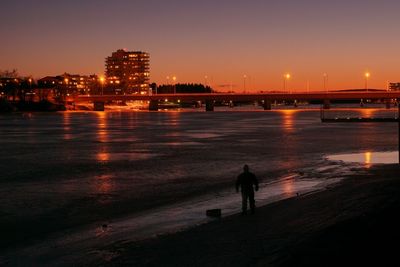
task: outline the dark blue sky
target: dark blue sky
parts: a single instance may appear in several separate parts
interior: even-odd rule
[[[369,0],[327,1],[322,0],[238,1],[217,0],[189,1],[164,1],[158,0],[136,1],[121,0],[109,1],[99,0],[43,1],[1,0],[0,32],[2,36],[0,54],[0,69],[16,68],[23,74],[38,77],[66,72],[86,74],[93,73],[101,74],[104,70],[104,58],[119,48],[148,51],[151,55],[151,80],[163,84],[167,75],[176,75],[181,82],[204,82],[207,74],[207,82],[215,85],[232,84],[238,90],[243,89],[243,74],[247,75],[247,85],[255,90],[270,89],[282,89],[282,74],[288,72],[292,74],[291,86],[300,90],[305,88],[308,80],[312,90],[320,89],[322,73],[328,73],[330,86],[341,88],[363,86],[363,73],[368,69],[371,73],[371,86],[383,88],[386,81],[400,81],[397,66],[399,38],[398,34],[400,1],[373,1]]]

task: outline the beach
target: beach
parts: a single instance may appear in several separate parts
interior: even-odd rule
[[[301,195],[257,208],[256,215],[234,215],[178,233],[137,242],[119,243],[105,249],[111,253],[100,262],[92,262],[88,265],[117,266],[336,266],[352,264],[361,265],[390,266],[397,262],[396,243],[400,234],[398,226],[400,222],[396,213],[400,207],[400,181],[398,177],[399,165],[376,165],[368,169],[366,174],[353,175],[343,180],[340,185],[316,193]]]

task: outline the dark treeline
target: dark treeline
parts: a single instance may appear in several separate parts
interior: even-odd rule
[[[36,85],[34,80],[31,76],[23,77],[19,75],[17,70],[15,69],[11,71],[7,70],[0,70],[0,98],[12,99],[14,102],[17,98],[20,101],[24,101],[27,93],[29,94]]]
[[[158,94],[179,93],[211,93],[215,91],[209,86],[205,86],[202,84],[189,83],[187,84],[166,85],[161,85],[157,87],[157,92]]]

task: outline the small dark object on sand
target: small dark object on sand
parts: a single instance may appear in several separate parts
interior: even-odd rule
[[[109,226],[107,224],[103,224],[102,227],[103,228],[107,228]]]
[[[206,211],[206,215],[210,217],[221,217],[221,209],[211,209]]]

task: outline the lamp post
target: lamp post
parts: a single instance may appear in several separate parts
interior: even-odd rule
[[[365,88],[368,93],[368,80],[370,76],[370,74],[371,73],[367,72],[365,74]]]
[[[284,92],[286,92],[287,88],[287,83],[291,77],[292,76],[288,73],[284,74],[284,82],[283,80],[284,84]]]
[[[68,95],[69,91],[68,93],[68,86],[69,80],[70,79],[66,78],[64,80],[66,87],[66,93],[65,91],[66,95]]]
[[[174,84],[173,85],[174,90],[174,94],[176,94],[176,81],[177,77],[175,76],[173,76],[172,79]]]
[[[324,73],[323,76],[323,84],[324,90],[327,94],[328,92],[327,87],[327,83],[328,77],[327,73]]]
[[[105,79],[102,75],[100,78],[101,88],[101,95],[105,94],[104,93],[104,85]]]
[[[246,92],[246,81],[247,75],[243,75],[243,82],[244,88],[243,86],[244,90],[243,88],[245,94]]]

